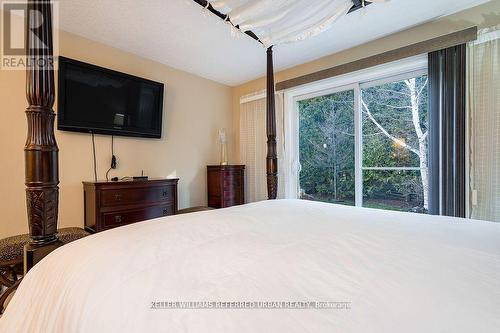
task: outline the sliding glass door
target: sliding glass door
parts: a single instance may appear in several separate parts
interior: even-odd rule
[[[299,174],[299,197],[304,199],[384,209],[426,213],[428,206],[428,179],[427,154],[428,119],[427,76],[425,71],[418,71],[367,82],[358,82],[353,85],[324,93],[310,94],[296,99],[298,112],[299,150],[300,169]]]

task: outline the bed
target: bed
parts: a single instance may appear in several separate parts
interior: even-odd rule
[[[219,210],[166,217],[127,226],[96,234],[57,249],[29,271],[0,322],[1,332],[290,332],[497,332],[500,324],[500,225],[489,222],[358,208],[299,200],[272,200]],[[348,307],[329,309],[180,309],[158,308],[152,303],[177,301],[224,302],[262,301],[267,302],[331,302],[348,303]]]
[[[0,332],[221,332],[402,332],[497,332],[500,324],[500,225],[490,222],[368,209],[298,200],[272,200],[219,210],[166,217],[122,227],[90,236],[61,247],[57,239],[58,175],[58,150],[54,135],[54,80],[52,67],[42,66],[27,68],[28,138],[25,148],[27,205],[31,242],[25,249],[25,275],[0,322]],[[269,199],[276,199],[277,181],[276,130],[272,52],[271,46],[268,51],[267,132],[268,140],[267,175]],[[29,50],[31,57],[48,62],[52,59],[52,33],[50,1],[29,1],[29,15],[43,14],[40,37],[47,48]],[[28,45],[32,45],[32,34],[27,33]]]

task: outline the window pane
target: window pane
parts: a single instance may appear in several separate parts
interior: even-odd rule
[[[382,171],[376,170],[363,170],[363,206],[373,208],[411,212],[427,213],[423,206],[424,200],[424,193],[421,178],[420,171],[407,170],[403,171],[386,170]]]
[[[300,179],[300,198],[305,199],[354,205],[354,193],[355,189],[354,174],[354,91],[350,90],[304,100],[299,102],[299,154],[301,166]]]
[[[364,89],[362,89],[363,167],[421,167],[421,163],[426,164],[427,154],[427,75],[389,83]]]
[[[428,102],[427,75],[387,83],[362,89],[362,136],[363,168],[409,167],[418,168],[422,171],[410,171],[386,173],[372,170],[363,172],[363,186],[369,186],[363,190],[364,206],[377,205],[388,205],[392,202],[395,209],[409,211],[425,212],[428,207],[427,199],[428,195],[428,115]]]

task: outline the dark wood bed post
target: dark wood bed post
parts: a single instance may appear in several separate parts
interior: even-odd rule
[[[28,103],[26,111],[28,130],[25,148],[25,177],[27,210],[29,229],[31,240],[29,244],[25,246],[24,257],[25,272],[32,267],[46,255],[60,245],[57,236],[58,202],[58,149],[54,134],[54,120],[55,116],[53,109],[55,95],[53,63],[53,49],[51,7],[51,0],[29,0],[27,18],[26,41],[28,60],[31,64],[26,67],[26,96]],[[34,33],[29,30],[30,22],[39,27]]]
[[[267,163],[266,165],[267,179],[268,199],[276,199],[277,195],[278,178],[277,171],[278,169],[276,141],[276,125],[275,102],[275,91],[274,78],[273,59],[272,46],[267,49],[267,87],[266,91],[267,95],[266,118],[267,146]]]

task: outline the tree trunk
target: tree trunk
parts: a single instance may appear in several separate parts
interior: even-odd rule
[[[423,203],[425,210],[428,210],[428,203],[429,181],[428,176],[427,153],[427,147],[426,142],[419,144],[420,156],[420,171],[423,189],[423,197],[424,203]]]
[[[421,178],[423,190],[423,203],[424,209],[428,210],[428,196],[429,182],[428,177],[427,154],[427,132],[423,133],[420,123],[419,102],[419,94],[417,91],[416,82],[415,78],[404,81],[410,91],[411,103],[412,118],[416,133],[418,138],[419,150],[419,162]]]

